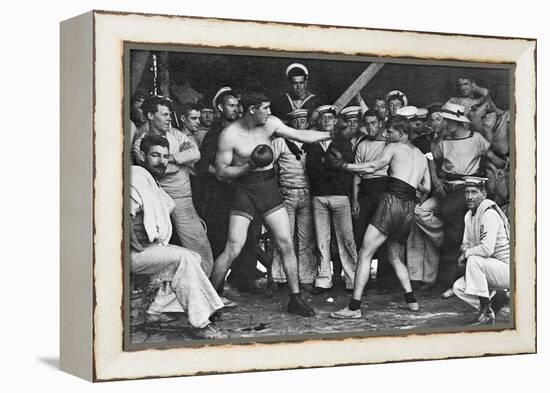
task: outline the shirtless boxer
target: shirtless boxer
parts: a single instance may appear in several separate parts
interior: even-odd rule
[[[242,101],[245,115],[230,125],[221,133],[216,158],[216,175],[221,180],[235,182],[235,192],[229,219],[229,232],[226,247],[217,259],[210,280],[220,295],[223,290],[224,279],[232,262],[240,252],[245,242],[248,227],[256,212],[262,216],[266,225],[271,231],[276,244],[282,255],[283,265],[288,281],[290,296],[287,312],[305,316],[314,316],[314,310],[300,297],[296,256],[293,247],[293,240],[290,235],[289,219],[280,194],[272,162],[273,153],[270,147],[272,138],[278,136],[306,143],[311,143],[331,139],[330,134],[308,130],[296,130],[285,125],[277,118],[271,115],[269,98],[264,94],[256,91],[242,93]]]
[[[373,161],[356,164],[342,163],[343,168],[358,174],[365,174],[372,173],[389,164],[387,190],[382,195],[376,211],[366,231],[359,254],[353,293],[348,306],[338,311],[330,313],[330,317],[340,319],[354,319],[361,318],[361,299],[364,288],[369,278],[372,257],[384,241],[388,240],[388,257],[405,292],[405,307],[412,311],[417,311],[419,307],[411,287],[408,271],[403,261],[404,257],[405,244],[413,222],[417,190],[426,195],[430,190],[430,177],[426,159],[422,153],[409,140],[411,129],[409,122],[405,117],[397,115],[390,118],[386,131],[388,142],[381,155]]]

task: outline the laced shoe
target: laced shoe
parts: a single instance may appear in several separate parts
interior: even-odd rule
[[[238,303],[223,296],[219,296],[224,306],[224,308],[233,308],[238,306]]]
[[[301,296],[291,298],[288,304],[288,313],[294,314],[306,317],[310,317],[315,315],[315,311],[309,306]]]
[[[454,289],[450,288],[446,290],[441,296],[442,299],[448,299],[454,296],[455,295],[453,290]]]
[[[175,321],[179,318],[163,313],[150,313],[146,312],[145,315],[145,324],[148,325],[158,325],[170,323]]]
[[[490,305],[486,305],[488,306],[481,307],[478,314],[472,321],[469,326],[493,325],[495,322],[495,314]]]
[[[216,327],[211,323],[212,324],[210,324],[203,328],[197,328],[194,330],[194,334],[196,338],[205,339],[225,339],[229,338],[229,335],[225,332],[222,331]]]
[[[313,295],[318,295],[329,291],[331,289],[329,288],[325,288],[317,287],[312,284],[300,284],[300,288],[304,291],[309,293]]]
[[[409,302],[411,303],[406,302],[399,305],[399,308],[407,310],[417,312],[415,311],[419,311],[419,306],[418,302]]]
[[[502,290],[497,290],[496,293],[491,300],[491,307],[494,312],[495,316],[498,315],[499,311],[505,306],[509,305],[510,300],[506,291]]]
[[[350,310],[347,306],[342,309],[334,312],[329,313],[329,317],[337,319],[358,319],[362,317],[362,313],[360,308],[356,310]]]

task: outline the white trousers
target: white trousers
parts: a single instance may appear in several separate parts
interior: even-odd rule
[[[209,318],[215,311],[222,308],[223,304],[201,267],[201,259],[198,253],[179,246],[171,245],[164,246],[156,244],[151,246],[140,252],[131,252],[131,273],[154,275],[168,271],[167,278],[171,285],[162,285],[148,311],[152,313],[167,312],[186,312],[191,325],[198,328],[203,328],[210,323]]]
[[[509,289],[510,285],[510,268],[509,264],[493,258],[485,258],[477,256],[470,256],[467,261],[466,270],[465,275],[458,279],[453,286],[454,293],[461,299],[475,308],[479,309],[479,301],[478,297],[491,297],[491,290],[500,289]]]
[[[339,255],[344,273],[346,288],[353,289],[355,273],[357,262],[357,252],[353,233],[350,202],[348,196],[340,195],[332,195],[328,196],[315,196],[312,201],[317,245],[320,255],[320,263],[318,271],[318,275],[315,281],[316,286],[322,288],[332,288],[332,278],[331,257],[330,253],[331,233],[331,225],[333,224],[337,242]]]
[[[298,262],[298,270],[299,282],[302,284],[313,284],[317,273],[318,263],[318,257],[315,251],[315,232],[313,219],[312,206],[310,194],[308,189],[299,189],[281,188],[281,194],[289,217],[291,233],[291,237],[293,238]],[[278,283],[287,282],[281,254],[275,246],[274,256],[271,268],[273,281]]]

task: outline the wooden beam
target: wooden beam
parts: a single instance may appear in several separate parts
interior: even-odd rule
[[[371,63],[367,68],[348,88],[336,101],[333,105],[337,107],[338,113],[351,101],[374,76],[378,73],[385,63]]]

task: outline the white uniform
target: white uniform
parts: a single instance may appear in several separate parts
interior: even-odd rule
[[[498,289],[508,289],[510,285],[510,232],[507,218],[493,201],[485,199],[479,206],[474,216],[471,210],[465,215],[465,229],[462,247],[465,251],[465,256],[467,260],[465,275],[457,280],[452,288],[457,296],[475,308],[479,308],[479,297],[490,297],[491,290]]]
[[[139,242],[145,249],[139,250],[132,248],[130,253],[131,265],[130,271],[134,274],[142,274],[151,276],[152,281],[162,284],[169,281],[170,285],[161,285],[156,297],[147,311],[152,314],[167,312],[187,312],[188,318],[191,325],[198,328],[204,328],[210,323],[209,318],[215,311],[223,308],[223,304],[201,267],[201,258],[199,254],[186,248],[168,244],[172,231],[170,219],[170,213],[174,208],[174,202],[170,197],[156,182],[147,170],[138,166],[131,166],[130,212],[134,231]]]

